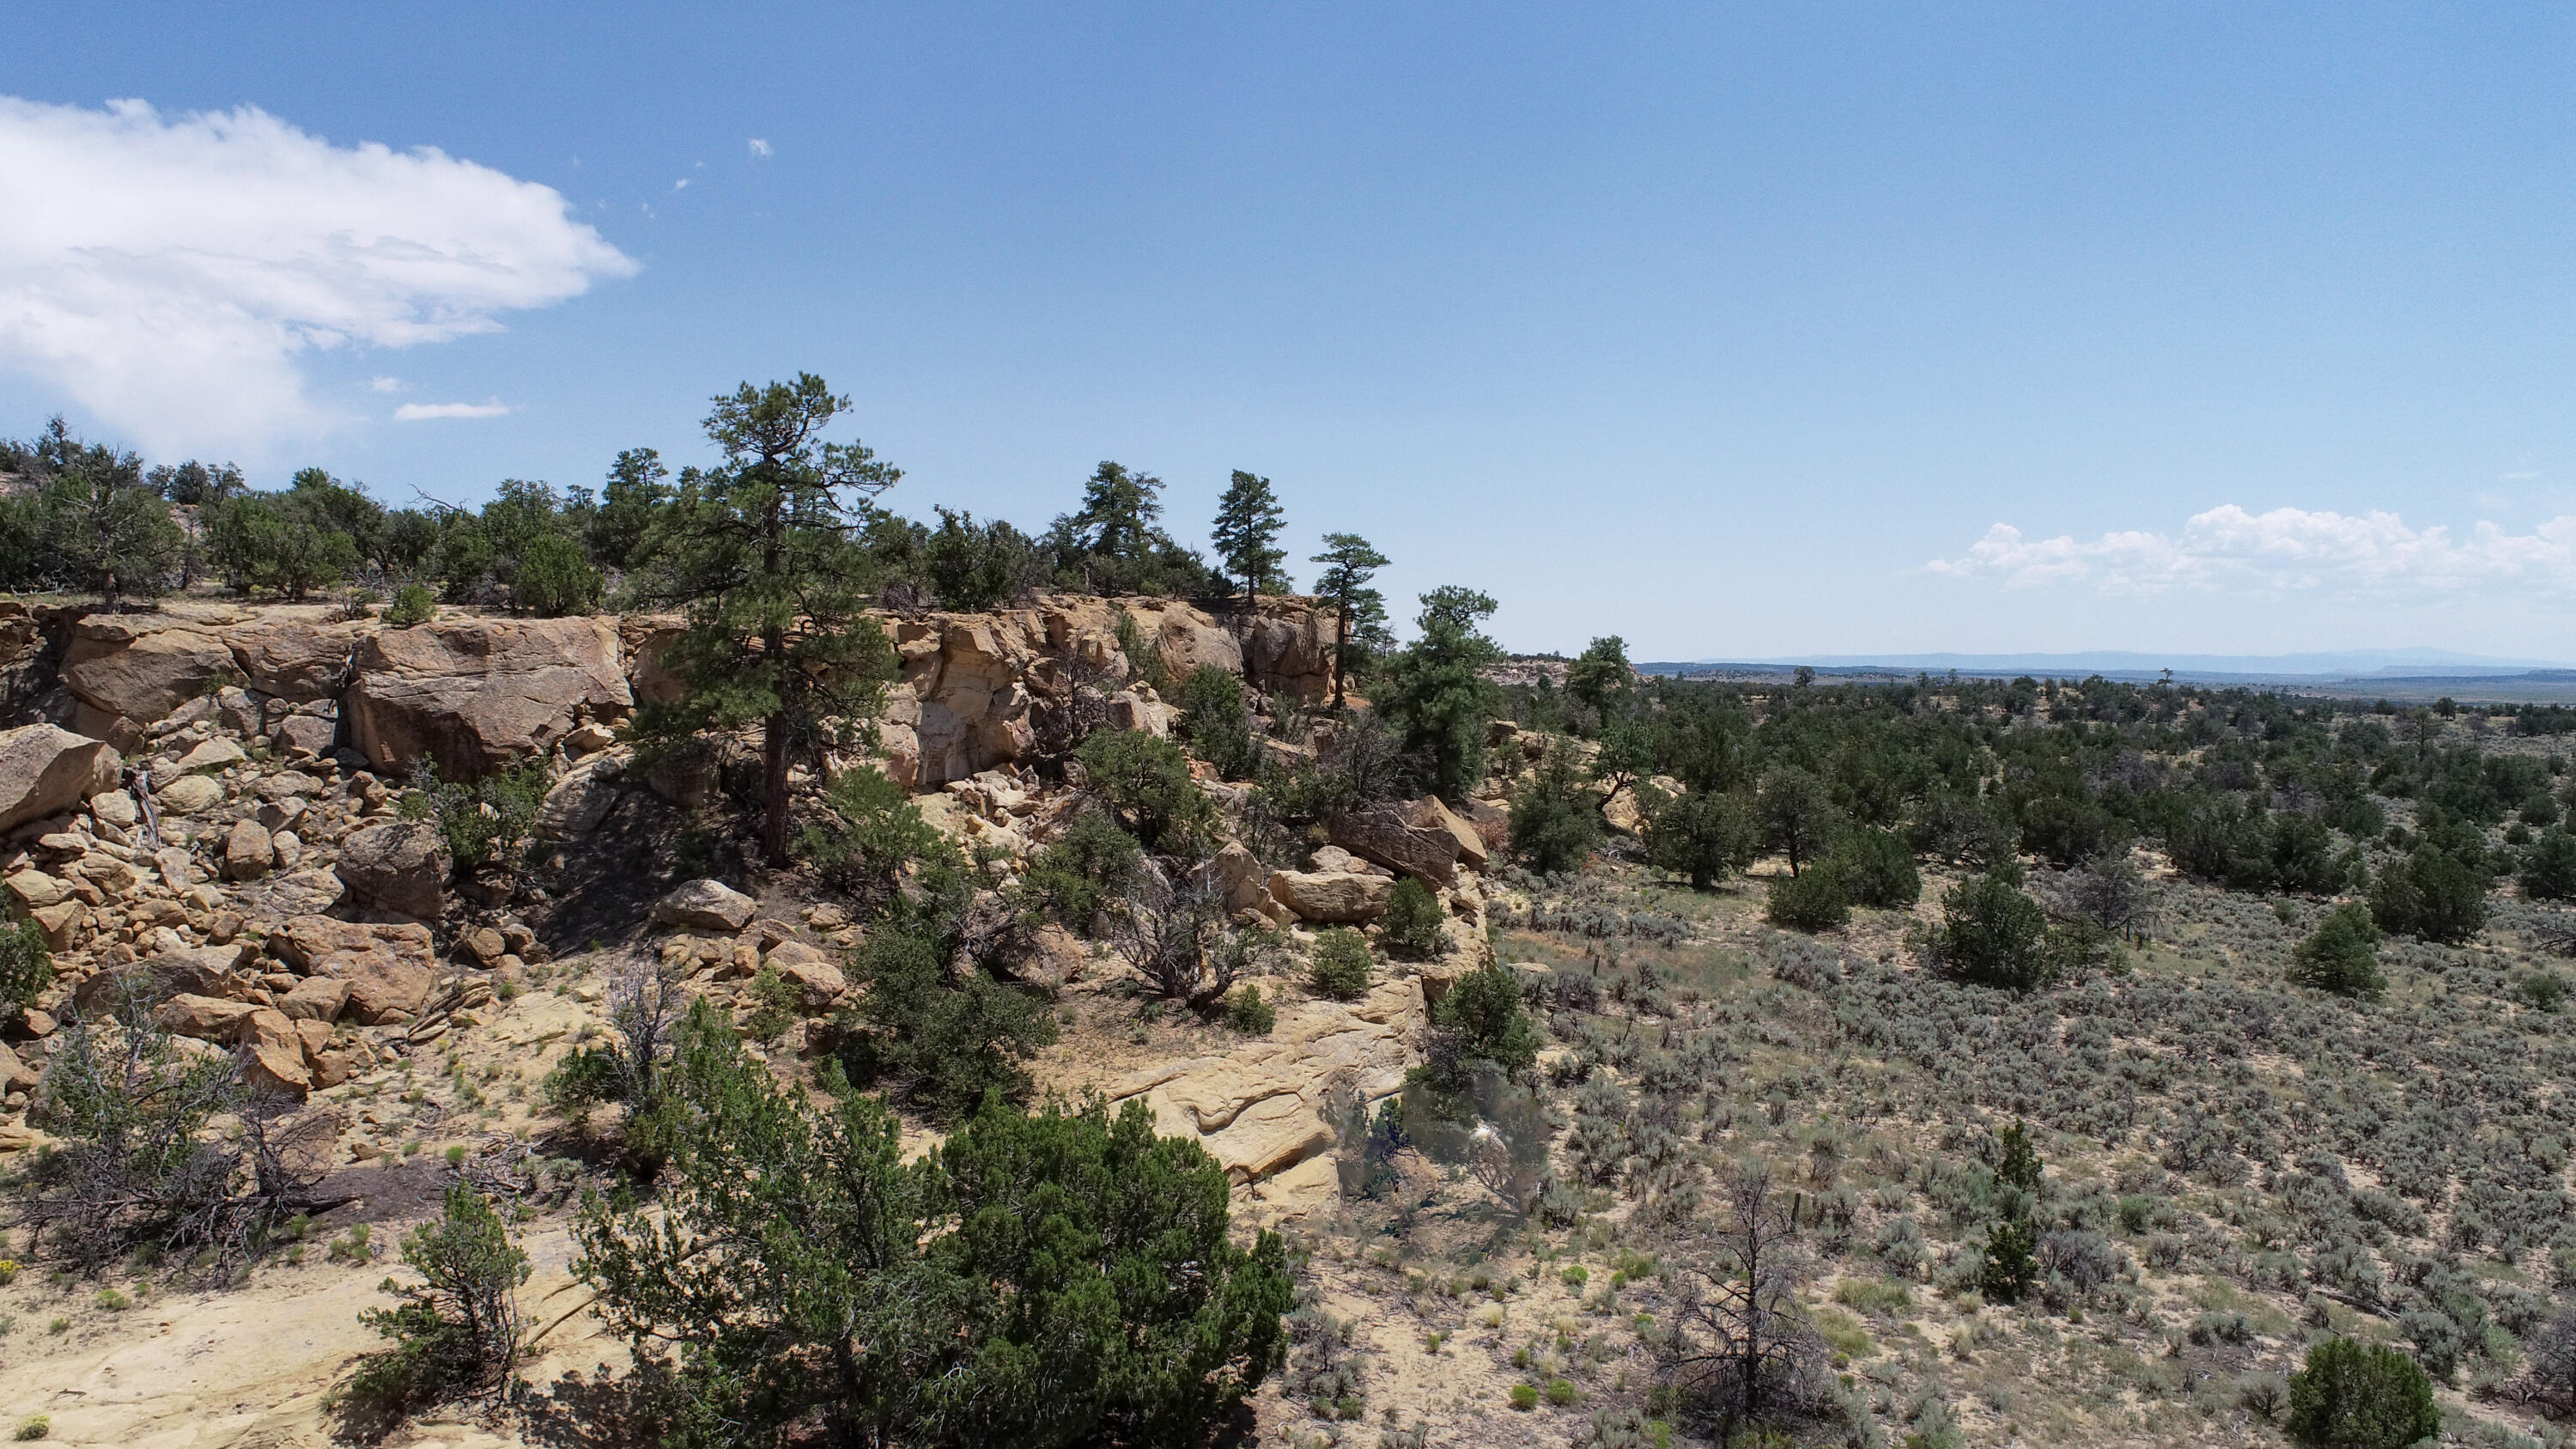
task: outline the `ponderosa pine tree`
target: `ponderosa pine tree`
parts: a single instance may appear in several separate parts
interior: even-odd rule
[[[1261,592],[1283,593],[1289,582],[1281,571],[1286,554],[1276,544],[1285,517],[1268,479],[1239,469],[1232,471],[1230,485],[1221,498],[1211,535],[1221,565],[1242,589],[1248,606]]]
[[[1427,749],[1433,760],[1437,793],[1457,799],[1482,776],[1489,725],[1499,709],[1500,691],[1483,671],[1502,657],[1501,648],[1477,627],[1498,607],[1490,595],[1457,586],[1445,586],[1421,596],[1420,638],[1393,661],[1394,682],[1383,710],[1403,732],[1407,748]]]
[[[655,515],[673,496],[668,470],[653,448],[622,449],[612,464],[604,484],[600,505],[588,521],[585,543],[594,561],[604,568],[624,570],[637,551]]]
[[[1624,694],[1634,684],[1634,671],[1627,658],[1623,639],[1617,635],[1594,639],[1568,669],[1565,689],[1597,712],[1605,712],[1614,700]]]
[[[1382,593],[1369,586],[1377,570],[1391,562],[1362,537],[1351,533],[1332,533],[1325,536],[1326,551],[1312,557],[1310,561],[1328,566],[1316,582],[1316,595],[1333,609],[1336,619],[1332,674],[1332,707],[1337,711],[1344,708],[1345,679],[1353,666],[1363,663],[1384,641],[1387,617]]]
[[[886,635],[862,610],[871,567],[856,539],[870,501],[902,476],[861,443],[824,443],[819,434],[851,404],[810,372],[788,383],[746,384],[717,400],[704,426],[726,461],[685,479],[677,496],[660,511],[637,548],[632,593],[638,604],[679,608],[687,623],[664,659],[686,688],[679,699],[638,711],[645,737],[666,741],[760,725],[762,732],[764,853],[776,864],[788,857],[788,779],[791,762],[825,745],[827,721],[873,720],[894,665]]]

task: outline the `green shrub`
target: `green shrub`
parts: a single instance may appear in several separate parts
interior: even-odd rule
[[[1417,879],[1407,876],[1394,885],[1379,924],[1383,944],[1418,958],[1436,957],[1446,949],[1447,939],[1444,926],[1449,914],[1438,898]]]
[[[943,609],[976,613],[1000,607],[1024,597],[1045,581],[1046,569],[1035,542],[1004,520],[978,525],[971,512],[938,506],[939,527],[920,539],[920,571]]]
[[[899,1120],[872,1096],[788,1089],[719,1031],[694,1040],[670,1077],[683,1125],[657,1203],[594,1196],[577,1223],[577,1273],[597,1290],[600,1313],[647,1361],[664,1366],[677,1424],[709,1426],[688,1442],[771,1442],[800,1425],[867,1426],[867,1440],[905,1443],[1179,1443],[1224,1417],[1281,1363],[1291,1288],[1281,1239],[1265,1231],[1246,1249],[1229,1241],[1227,1176],[1197,1142],[1158,1138],[1142,1103],[1023,1114],[992,1099],[929,1157],[906,1163]]]
[[[13,1433],[13,1438],[21,1443],[46,1439],[50,1432],[50,1417],[44,1414],[36,1414],[23,1421]]]
[[[520,553],[511,587],[512,607],[549,618],[597,608],[605,582],[576,540],[549,531],[528,539]]]
[[[2488,882],[2483,872],[2431,844],[2418,845],[2409,856],[2384,868],[2370,890],[2370,910],[2379,927],[2388,933],[2414,935],[2433,942],[2456,943],[2474,935],[2486,923]]]
[[[1075,815],[1058,840],[1036,851],[1014,890],[1021,908],[1035,919],[1050,920],[1076,933],[1087,932],[1101,907],[1125,894],[1135,883],[1143,861],[1137,841],[1106,814],[1097,810],[1084,810]]]
[[[1545,1391],[1545,1397],[1551,1405],[1559,1407],[1571,1406],[1579,1396],[1575,1384],[1569,1379],[1559,1377],[1550,1380]]]
[[[2349,902],[2330,913],[2320,925],[2294,948],[2290,979],[2299,984],[2343,996],[2378,997],[2388,984],[2378,965],[2379,930],[2366,906]]]
[[[419,583],[407,583],[397,589],[383,616],[384,623],[394,627],[408,627],[429,621],[435,614],[435,596],[429,588]]]
[[[1240,1034],[1248,1036],[1266,1036],[1276,1026],[1276,1008],[1264,999],[1256,986],[1246,984],[1238,989],[1229,1000],[1226,1015],[1227,1024]]]
[[[1536,1386],[1525,1383],[1511,1385],[1508,1396],[1509,1405],[1513,1410],[1525,1412],[1534,1410],[1540,1399],[1540,1393]]]
[[[747,993],[755,1006],[744,1022],[744,1031],[751,1039],[764,1045],[774,1044],[803,1013],[803,989],[772,966],[763,965],[753,977]]]
[[[2390,1347],[2336,1338],[2309,1347],[2304,1368],[2290,1377],[2286,1429],[2291,1439],[2312,1449],[2401,1449],[2441,1432],[2442,1422],[2426,1372],[2404,1354]]]
[[[852,1078],[863,1083],[882,1075],[896,1078],[906,1096],[939,1120],[955,1121],[972,1112],[989,1093],[1016,1100],[1032,1086],[1024,1062],[1057,1038],[1057,1024],[1041,999],[975,969],[953,970],[956,943],[946,922],[901,913],[873,927],[852,959],[853,985],[866,987],[855,1010],[859,1022],[873,1029],[853,1036],[841,1059]]]
[[[1310,961],[1309,984],[1318,994],[1337,1000],[1356,1000],[1369,990],[1373,961],[1366,940],[1359,932],[1347,927],[1333,927],[1320,933]]]
[[[492,772],[473,782],[442,780],[434,762],[424,758],[417,767],[414,788],[404,795],[399,812],[403,818],[434,823],[441,832],[456,870],[467,874],[486,866],[514,869],[533,832],[537,813],[550,784],[545,760],[532,759]]]
[[[1750,809],[1740,797],[1723,791],[1691,790],[1656,811],[1648,830],[1649,859],[1659,869],[1688,877],[1695,888],[1708,889],[1719,879],[1744,869],[1755,859],[1762,835]]]
[[[1774,877],[1767,892],[1764,917],[1775,926],[1813,932],[1847,925],[1852,904],[1839,869],[1830,863],[1816,863],[1797,875]]]
[[[1931,938],[1938,963],[1972,981],[2017,990],[2031,990],[2048,984],[2056,975],[2057,963],[2050,949],[2047,918],[2036,902],[2009,882],[1990,875],[1966,879],[1945,892],[1941,905],[1942,921]]]
[[[1512,854],[1535,873],[1552,874],[1576,870],[1600,844],[1603,833],[1598,796],[1575,764],[1569,750],[1553,750],[1532,779],[1514,795],[1509,811]]]
[[[1180,725],[1199,757],[1215,767],[1225,779],[1243,779],[1251,773],[1258,754],[1241,680],[1234,672],[1204,664],[1182,681],[1174,699]]]
[[[1458,1062],[1489,1061],[1513,1073],[1525,1072],[1534,1062],[1541,1039],[1524,1006],[1517,982],[1497,961],[1489,963],[1457,979],[1431,1014],[1434,1027],[1451,1037]]]
[[[2547,1014],[2557,1014],[2562,1008],[2569,993],[2566,979],[2551,971],[2538,971],[2522,978],[2517,984],[2522,999],[2533,1008]]]
[[[1139,731],[1101,729],[1076,750],[1089,787],[1126,816],[1136,835],[1152,848],[1168,853],[1189,854],[1202,844],[1215,824],[1215,807],[1190,774],[1187,757],[1177,743]]]
[[[1978,1284],[1980,1292],[1991,1301],[2017,1304],[2036,1280],[2038,1269],[2035,1257],[2036,1233],[2033,1224],[2023,1219],[2014,1219],[1990,1225],[1983,1263],[1979,1271]]]
[[[907,866],[950,850],[945,837],[925,820],[904,789],[873,767],[862,766],[838,771],[822,797],[825,817],[804,827],[797,838],[795,854],[811,863],[826,881],[868,907],[880,906],[893,893]]]
[[[1914,852],[1905,838],[1889,830],[1862,828],[1848,833],[1834,851],[1831,861],[1853,904],[1884,909],[1909,909],[1919,901],[1923,887]]]
[[[2543,900],[2576,900],[2576,834],[2554,826],[2542,832],[2526,854],[2519,876],[2522,892],[2526,897]]]
[[[15,1023],[55,979],[50,949],[42,930],[32,920],[22,920],[0,928],[0,1026]]]
[[[402,1300],[395,1308],[366,1311],[361,1319],[397,1346],[362,1365],[351,1381],[350,1394],[360,1401],[391,1407],[421,1402],[448,1391],[505,1379],[517,1361],[522,1327],[516,1293],[530,1273],[527,1255],[512,1243],[501,1217],[480,1193],[462,1182],[447,1189],[441,1217],[404,1236],[400,1257],[423,1281],[407,1285],[388,1278],[380,1290]]]

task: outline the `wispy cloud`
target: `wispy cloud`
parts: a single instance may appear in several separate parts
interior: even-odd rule
[[[380,375],[370,379],[369,386],[371,390],[381,393],[394,393],[406,390],[408,385],[398,378],[387,375]]]
[[[748,143],[749,154],[755,158],[767,158],[773,156],[773,148],[770,142],[761,138],[749,138]]]
[[[302,358],[314,350],[351,346],[404,347],[497,330],[505,311],[558,303],[637,266],[590,227],[571,220],[566,200],[552,189],[426,148],[400,153],[378,144],[338,147],[255,108],[167,117],[141,101],[117,101],[100,110],[0,98],[0,364],[58,385],[107,424],[158,452],[257,449],[327,424],[305,394]]]
[[[2481,520],[2462,538],[2441,525],[2413,528],[2392,512],[2353,515],[2282,507],[2258,515],[2231,503],[2191,516],[2177,533],[2121,530],[2083,541],[2067,535],[2035,540],[2000,522],[1962,556],[1926,563],[1927,572],[1959,578],[1994,577],[2017,589],[2076,582],[2110,594],[2143,594],[2181,588],[2267,593],[2417,590],[2451,592],[2496,585],[2576,590],[2576,516],[2557,517],[2522,535]]]
[[[394,421],[405,422],[444,419],[477,419],[503,416],[512,411],[510,406],[496,402],[479,404],[478,403],[403,404],[393,414]]]

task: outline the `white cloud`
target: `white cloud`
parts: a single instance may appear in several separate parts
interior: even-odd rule
[[[2125,530],[2082,541],[2069,536],[2033,540],[2011,525],[1998,523],[1960,558],[1930,561],[1927,571],[1954,577],[2000,577],[2009,588],[2088,582],[2105,594],[2143,594],[2178,588],[2261,593],[2321,592],[2384,595],[2393,590],[2453,592],[2496,585],[2576,591],[2576,515],[2556,517],[2527,534],[2513,534],[2482,520],[2463,538],[2438,525],[2416,529],[2388,511],[2360,516],[2282,507],[2258,515],[2230,503],[2190,517],[2177,534]]]
[[[690,178],[682,178],[675,181],[673,189],[676,192],[685,189],[690,183]]]
[[[769,141],[759,138],[749,138],[748,147],[750,155],[756,158],[767,158],[773,156],[773,147]]]
[[[399,153],[379,144],[338,147],[254,108],[166,118],[142,101],[116,101],[97,111],[0,98],[0,362],[60,387],[107,424],[158,453],[254,449],[328,425],[304,393],[303,354],[345,346],[405,347],[499,329],[498,313],[560,302],[637,265],[569,213],[558,192],[428,148]]]
[[[394,421],[403,422],[443,419],[476,419],[503,416],[513,410],[507,405],[495,402],[482,404],[464,403],[422,404],[403,404],[393,414]]]
[[[381,393],[393,393],[406,390],[407,384],[392,376],[380,375],[370,379],[369,386],[371,390]]]

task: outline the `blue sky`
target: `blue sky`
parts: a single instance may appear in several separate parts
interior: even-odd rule
[[[620,446],[692,461],[706,396],[739,380],[817,370],[857,400],[856,432],[909,473],[889,502],[925,516],[934,500],[1041,527],[1102,457],[1159,473],[1176,533],[1196,539],[1230,468],[1274,478],[1301,558],[1325,529],[1359,530],[1396,558],[1390,593],[1465,582],[1497,594],[1507,644],[1569,650],[1611,631],[1649,658],[2113,648],[2240,652],[2407,646],[2576,659],[2576,418],[2571,418],[2570,92],[2576,13],[2560,7],[1232,7],[492,6],[17,5],[0,25],[0,211],[47,220],[0,225],[0,434],[31,432],[50,411],[159,455],[234,455],[270,481],[317,461],[392,498],[477,499],[503,476],[592,484]]]

